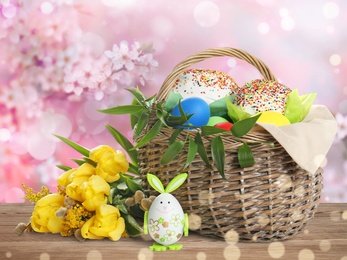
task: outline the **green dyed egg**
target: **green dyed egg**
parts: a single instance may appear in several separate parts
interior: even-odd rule
[[[207,124],[209,126],[213,126],[218,123],[223,122],[228,122],[228,120],[222,117],[218,116],[214,116],[210,117],[210,118]]]

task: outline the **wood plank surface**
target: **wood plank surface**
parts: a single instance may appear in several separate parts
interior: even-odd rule
[[[147,248],[153,243],[148,237],[124,238],[116,242],[105,239],[100,241],[89,240],[84,242],[79,242],[73,237],[62,237],[58,235],[29,232],[19,236],[14,233],[14,229],[19,222],[28,222],[33,208],[31,204],[0,204],[0,259],[12,259],[16,260],[25,259],[51,260],[60,259],[104,260],[129,259],[152,260],[159,259],[163,260],[170,259],[180,260],[187,259],[195,259],[199,260],[212,259],[228,259],[232,260],[243,259],[282,259],[317,260],[321,259],[334,260],[347,260],[347,203],[344,204],[321,204],[314,218],[309,224],[308,228],[297,235],[293,238],[279,242],[265,243],[231,243],[218,239],[203,237],[191,232],[188,237],[183,237],[180,241],[183,245],[183,249],[179,251],[153,252]]]

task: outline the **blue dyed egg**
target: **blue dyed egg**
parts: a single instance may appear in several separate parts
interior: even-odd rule
[[[197,97],[190,97],[182,100],[181,103],[182,108],[185,114],[188,115],[193,114],[190,118],[185,124],[186,126],[191,125],[196,127],[200,127],[205,125],[208,123],[210,116],[210,110],[209,106],[207,102],[201,98]],[[171,115],[176,116],[180,116],[179,106],[177,104],[171,112]]]

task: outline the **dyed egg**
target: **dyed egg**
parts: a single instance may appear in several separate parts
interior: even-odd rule
[[[214,125],[214,126],[221,129],[228,130],[228,131],[232,128],[233,124],[230,122],[221,122]]]
[[[176,198],[172,195],[167,193],[163,193],[156,197],[156,198],[152,203],[150,208],[148,212],[148,231],[153,240],[160,244],[165,246],[170,245],[175,243],[183,236],[184,230],[185,219],[183,210],[180,204]]]
[[[286,102],[287,98],[291,91],[291,89],[284,85],[276,81],[270,81],[257,79],[249,82],[245,84],[242,88],[240,88],[236,96],[235,100],[240,107],[245,111],[250,114],[255,114],[259,112],[270,111],[275,111],[284,114]]]
[[[228,120],[222,117],[216,116],[211,116],[209,119],[208,123],[206,124],[209,126],[213,126],[219,123],[224,122],[229,122]]]
[[[189,120],[184,124],[188,126],[191,125],[196,127],[200,127],[205,125],[208,123],[210,116],[210,110],[209,106],[206,101],[198,97],[189,97],[191,98],[182,99],[181,104],[183,110],[186,115],[192,115],[189,119]],[[171,112],[171,115],[176,116],[181,116],[180,112],[179,107],[177,104]]]
[[[202,98],[209,104],[215,101],[228,95],[236,94],[237,92],[238,86],[232,78],[228,74],[214,70],[202,69],[188,69],[181,74],[178,79],[175,83],[172,89],[173,93],[180,93],[184,99],[185,98],[193,96]]]
[[[280,113],[279,112],[269,111],[265,111],[267,112],[262,112],[261,116],[258,118],[257,122],[271,124],[273,124],[277,126],[289,125],[290,123],[289,119]]]

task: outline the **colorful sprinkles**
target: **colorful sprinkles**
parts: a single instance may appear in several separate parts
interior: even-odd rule
[[[214,70],[204,69],[188,69],[183,72],[178,79],[173,87],[172,91],[176,93],[180,93],[184,97],[192,96],[196,96],[200,97],[204,99],[209,103],[213,102],[213,101],[224,97],[228,94],[232,95],[237,93],[239,87],[236,83],[228,74]]]
[[[258,112],[271,111],[276,111],[284,114],[286,101],[291,89],[284,85],[276,81],[272,81],[257,79],[258,80],[253,80],[247,83],[241,88],[239,90],[236,97],[237,104],[244,110],[249,113],[253,114]]]

